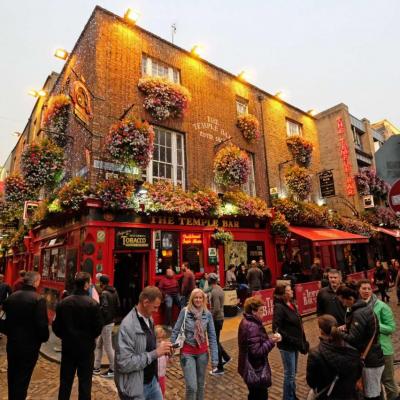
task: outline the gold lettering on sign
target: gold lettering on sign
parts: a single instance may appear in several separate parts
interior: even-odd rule
[[[134,247],[147,244],[147,238],[145,237],[126,237],[124,236],[122,237],[123,245],[129,247]]]
[[[224,220],[220,221],[217,219],[193,218],[185,217],[178,217],[175,221],[174,217],[162,217],[152,216],[150,223],[155,224],[173,225],[175,224],[183,226],[196,226],[213,227],[217,227],[221,224],[223,227],[230,228],[239,228],[240,226],[239,221],[233,220]]]

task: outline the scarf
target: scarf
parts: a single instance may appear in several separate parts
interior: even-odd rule
[[[202,319],[203,309],[198,310],[194,307],[193,306],[191,310],[195,320],[194,333],[194,337],[196,341],[198,346],[200,346],[206,341],[205,334],[202,323]]]

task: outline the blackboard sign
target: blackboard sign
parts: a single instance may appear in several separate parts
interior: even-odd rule
[[[334,180],[332,171],[324,171],[319,174],[321,197],[323,198],[335,196],[335,191]]]
[[[150,229],[117,229],[115,236],[115,250],[141,249],[150,249]]]

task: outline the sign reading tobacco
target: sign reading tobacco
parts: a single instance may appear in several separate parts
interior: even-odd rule
[[[150,229],[116,229],[115,244],[115,250],[138,249],[149,249],[151,244],[150,237]]]

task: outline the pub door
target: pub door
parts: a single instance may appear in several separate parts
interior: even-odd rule
[[[121,306],[121,317],[125,316],[138,302],[139,296],[144,286],[146,286],[148,281],[148,264],[149,256],[147,252],[134,252],[116,252],[114,255],[114,285],[119,295]]]

